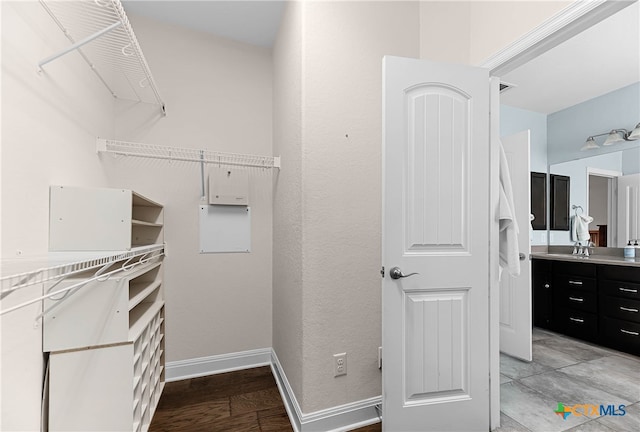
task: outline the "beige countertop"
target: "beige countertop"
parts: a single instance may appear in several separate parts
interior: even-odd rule
[[[598,253],[598,248],[596,248],[596,252],[588,257],[567,253],[552,251],[542,252],[544,251],[537,251],[530,254],[531,258],[540,259],[574,262],[578,262],[624,266],[640,267],[640,257],[628,258],[616,254]]]

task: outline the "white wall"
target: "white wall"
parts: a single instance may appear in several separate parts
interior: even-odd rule
[[[69,45],[68,41],[38,2],[3,2],[0,6],[2,10],[2,108],[1,128],[2,168],[1,172],[3,277],[32,258],[45,256],[48,248],[48,218],[49,184],[106,186],[107,179],[95,152],[95,136],[112,134],[114,130],[113,98],[77,53],[71,53],[45,66],[45,73],[37,74],[36,69],[37,62]],[[40,428],[40,404],[43,370],[41,326],[33,326],[41,306],[36,305],[2,316],[1,377],[3,398],[0,415],[0,430],[33,431]],[[40,294],[43,288],[37,285],[5,297],[0,308],[4,309]]]
[[[167,257],[165,261],[166,331],[166,362],[272,347],[272,272],[272,170],[250,169],[251,253],[199,254],[200,167],[197,163],[130,158],[114,158],[107,155],[102,158],[111,186],[131,188],[165,205],[165,240],[167,244]],[[167,107],[167,117],[161,117],[158,107],[124,101],[118,103],[115,137],[121,140],[171,146],[272,156],[272,64],[269,50],[131,15],[130,19]]]

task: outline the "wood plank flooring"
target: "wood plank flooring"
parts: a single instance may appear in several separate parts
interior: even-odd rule
[[[270,367],[266,366],[251,369],[167,383],[165,387],[150,427],[150,432],[189,432],[212,431],[239,432],[293,432],[292,428]],[[357,429],[356,432],[381,432],[381,423]]]

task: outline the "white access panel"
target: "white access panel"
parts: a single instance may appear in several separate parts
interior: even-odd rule
[[[232,205],[237,205],[246,206],[250,203],[248,202],[249,188],[249,177],[248,172],[236,169],[216,169],[210,174],[209,181],[209,204]]]
[[[250,207],[246,206],[210,205],[201,205],[199,208],[200,224],[200,253],[229,253],[237,252],[246,253],[250,252],[251,246],[251,214]]]
[[[50,195],[49,251],[63,251],[70,250],[81,251],[104,250],[125,250],[131,248],[132,191],[122,189],[90,188],[60,186],[50,186]]]
[[[115,432],[132,430],[133,420],[133,395],[132,390],[134,381],[132,361],[133,355],[133,343],[102,348],[51,354],[50,369],[49,428],[50,432],[63,431],[108,431]]]

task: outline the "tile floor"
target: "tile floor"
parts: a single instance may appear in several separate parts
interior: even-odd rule
[[[533,362],[525,362],[501,354],[501,426],[498,432],[557,432],[561,431],[582,432],[640,431],[640,358],[539,329],[533,328]],[[580,416],[570,415],[565,419],[553,413],[559,402],[565,405],[586,404],[625,405],[626,416]]]

